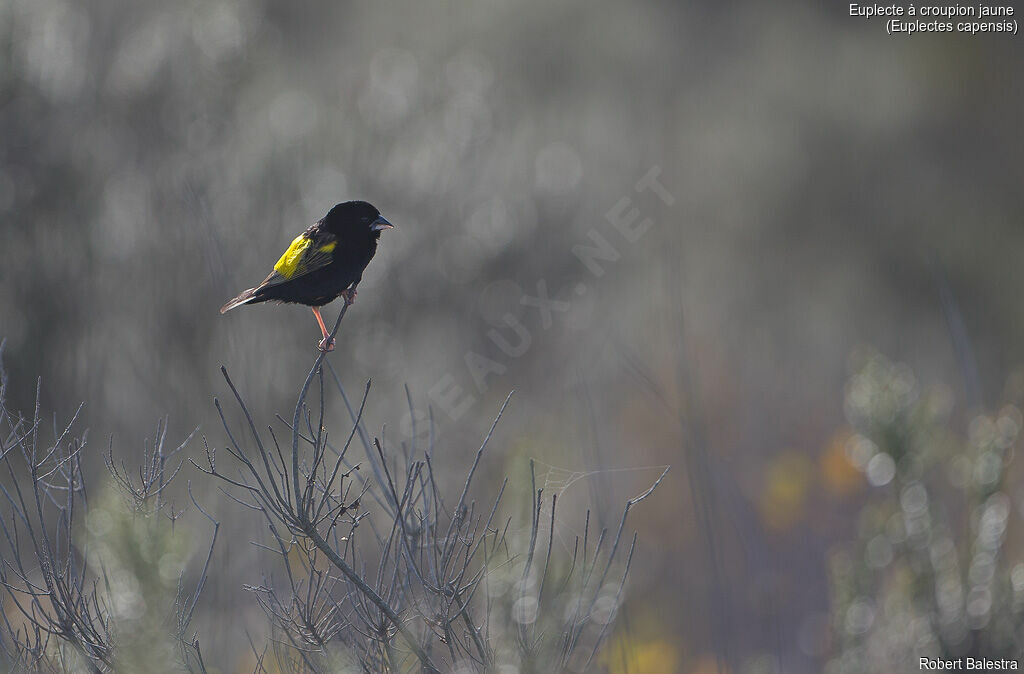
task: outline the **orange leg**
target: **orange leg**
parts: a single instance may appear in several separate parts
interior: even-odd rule
[[[332,351],[335,347],[335,340],[330,337],[321,315],[319,307],[312,307],[312,311],[318,323],[323,335],[323,337],[318,346],[322,351]]]

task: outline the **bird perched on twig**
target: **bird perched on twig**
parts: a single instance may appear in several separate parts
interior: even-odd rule
[[[318,347],[324,351],[334,350],[334,340],[330,337],[320,313],[320,307],[343,295],[347,306],[352,304],[356,296],[356,289],[365,268],[375,254],[381,231],[394,227],[375,207],[365,201],[350,201],[336,205],[321,219],[295,238],[264,281],[257,286],[246,290],[220,308],[222,314],[241,305],[270,301],[305,304],[311,307],[323,335]]]

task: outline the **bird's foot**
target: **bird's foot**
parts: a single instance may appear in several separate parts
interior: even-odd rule
[[[327,336],[322,339],[318,344],[319,350],[323,352],[329,352],[334,350],[336,343],[334,338]]]
[[[357,293],[356,288],[353,288],[342,291],[341,295],[344,299],[346,306],[352,305],[355,301]]]

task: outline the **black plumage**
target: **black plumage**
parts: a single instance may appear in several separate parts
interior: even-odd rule
[[[348,305],[354,300],[357,286],[367,265],[375,254],[380,233],[393,227],[372,204],[361,201],[350,201],[336,205],[321,219],[296,238],[278,261],[273,270],[260,285],[246,290],[220,308],[222,314],[239,306],[268,301],[305,304],[311,307],[324,335],[321,348],[328,350],[333,349],[318,308],[342,295]]]

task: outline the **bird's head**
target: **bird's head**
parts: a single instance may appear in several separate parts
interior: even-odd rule
[[[335,205],[323,219],[323,225],[333,234],[342,238],[370,236],[375,239],[379,238],[380,234],[383,230],[393,228],[392,224],[381,215],[377,208],[364,201],[349,201]]]

